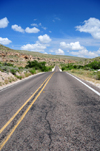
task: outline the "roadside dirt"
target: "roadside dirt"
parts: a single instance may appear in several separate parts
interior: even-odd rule
[[[86,77],[82,75],[77,74],[69,72],[70,74],[74,75],[79,78],[88,82],[99,88],[100,88],[100,80],[96,80],[88,77]]]

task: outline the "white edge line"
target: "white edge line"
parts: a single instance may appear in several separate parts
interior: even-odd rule
[[[53,73],[55,69],[55,66],[52,70]]]
[[[71,74],[67,72],[66,73],[73,77],[80,82],[91,90],[95,93],[100,96],[100,93],[94,89],[92,88],[88,85],[76,77]]]
[[[32,75],[23,79],[19,81],[16,81],[7,85],[2,88],[0,88],[0,92],[1,92],[9,88],[10,88],[19,83],[26,80],[36,76],[40,74],[43,74],[44,72],[40,73],[38,73],[34,75]]]
[[[59,71],[62,72],[62,71],[59,67]]]

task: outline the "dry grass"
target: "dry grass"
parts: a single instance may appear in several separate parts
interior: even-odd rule
[[[80,78],[81,79],[82,79],[91,83],[95,85],[95,86],[99,86],[100,88],[100,80],[96,80],[95,77],[95,72],[93,71],[81,70],[77,70],[73,69],[69,71],[68,72]]]

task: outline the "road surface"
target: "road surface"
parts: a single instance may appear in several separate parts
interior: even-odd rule
[[[49,72],[34,76],[30,78],[12,86],[0,91],[0,150],[5,151],[100,151],[100,96],[87,87],[82,83],[70,75],[65,72],[60,72],[58,68],[56,67],[54,72]],[[100,93],[100,89],[88,84],[91,87]]]

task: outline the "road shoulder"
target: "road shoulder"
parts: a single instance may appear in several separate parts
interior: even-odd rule
[[[35,74],[20,80],[15,81],[6,85],[4,85],[0,86],[0,91],[9,87],[11,87],[16,84],[31,78],[36,76],[40,74],[43,74],[45,72],[42,72]]]

